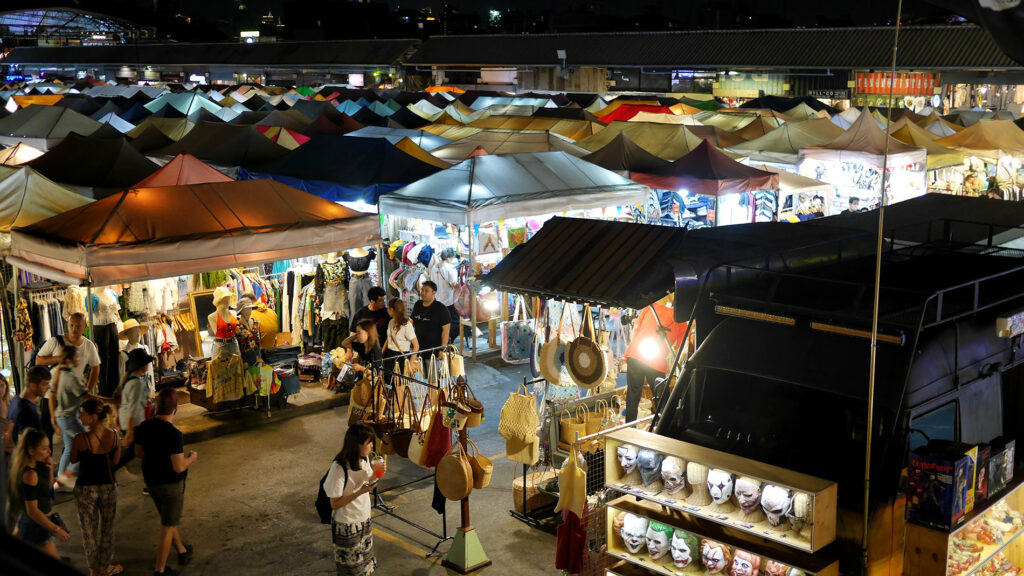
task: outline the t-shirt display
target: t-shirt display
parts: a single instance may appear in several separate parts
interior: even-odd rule
[[[171,423],[159,418],[154,418],[141,423],[135,430],[135,442],[143,448],[144,454],[142,462],[142,470],[145,483],[151,485],[169,484],[186,479],[187,471],[179,473],[174,470],[171,458],[172,454],[184,454],[183,434]]]
[[[428,307],[421,300],[413,306],[412,317],[417,338],[421,350],[426,350],[438,347],[443,344],[441,339],[443,327],[452,323],[447,307],[435,299]]]

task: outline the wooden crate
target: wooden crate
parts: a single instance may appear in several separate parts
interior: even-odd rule
[[[719,451],[676,440],[648,432],[634,429],[625,429],[609,434],[606,438],[605,478],[607,487],[683,512],[807,552],[816,552],[836,539],[837,485],[833,482]],[[685,462],[701,463],[711,469],[720,469],[741,476],[751,477],[799,493],[804,493],[810,498],[811,514],[807,524],[797,530],[787,525],[772,527],[765,521],[751,523],[741,518],[739,511],[723,512],[687,501],[685,492],[670,497],[657,483],[647,487],[634,485],[635,475],[624,479],[617,456],[617,448],[624,444],[649,449],[667,456],[674,456]]]

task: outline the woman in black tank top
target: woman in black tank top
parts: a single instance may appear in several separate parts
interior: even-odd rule
[[[120,458],[120,444],[116,433],[105,426],[105,420],[113,410],[95,398],[87,400],[81,407],[80,419],[88,431],[75,437],[70,461],[80,463],[79,472],[74,492],[79,518],[82,528],[85,554],[90,570],[90,576],[106,576],[123,572],[123,566],[113,564],[113,526],[117,502],[117,487],[113,469]]]

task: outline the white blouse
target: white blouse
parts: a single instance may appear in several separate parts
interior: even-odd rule
[[[411,342],[416,339],[416,336],[413,324],[411,320],[402,326],[398,326],[395,320],[391,320],[388,325],[388,340],[387,349],[403,353],[411,352]]]

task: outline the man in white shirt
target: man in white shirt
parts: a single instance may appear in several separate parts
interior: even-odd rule
[[[97,346],[90,340],[83,335],[86,327],[86,320],[84,315],[80,313],[74,313],[68,319],[68,332],[61,337],[52,337],[43,344],[38,353],[35,360],[36,365],[45,366],[56,366],[60,361],[60,355],[63,345],[70,345],[78,348],[79,362],[72,371],[81,381],[85,382],[84,373],[86,366],[91,367],[86,387],[90,393],[94,393],[99,374],[100,357]]]
[[[454,248],[445,248],[435,260],[430,272],[430,278],[437,286],[435,299],[448,308],[451,321],[451,327],[449,331],[450,342],[454,343],[458,336],[459,322],[459,316],[454,306],[454,290],[459,280],[456,268],[457,256]]]

